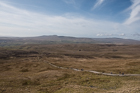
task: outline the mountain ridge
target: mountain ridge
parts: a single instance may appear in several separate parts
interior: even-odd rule
[[[0,37],[0,45],[4,45],[9,44],[7,45],[14,44],[20,45],[25,44],[53,44],[57,43],[55,44],[62,43],[85,43],[100,44],[140,44],[140,41],[131,39],[114,38],[92,38],[78,37],[62,36],[52,35],[46,36],[48,35],[41,35],[43,36],[27,37]]]

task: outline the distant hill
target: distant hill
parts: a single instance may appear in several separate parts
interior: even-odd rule
[[[45,36],[29,37],[0,37],[0,46],[9,46],[16,45],[31,44],[57,44],[61,43],[59,44],[64,43],[85,43],[100,44],[140,44],[140,41],[136,40],[129,39],[113,38],[78,38],[74,37],[60,36],[55,35],[47,36],[43,35]]]
[[[140,44],[140,41],[131,39],[127,39],[117,38],[93,38],[93,40],[95,40],[97,42],[105,43],[118,44]]]

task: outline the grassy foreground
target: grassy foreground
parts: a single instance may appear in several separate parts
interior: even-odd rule
[[[115,76],[109,76],[99,75],[87,72],[81,71],[80,72],[67,69],[61,69],[53,67],[45,62],[47,61],[57,65],[72,68],[70,67],[81,69],[101,71],[111,73],[109,72],[116,73],[122,72],[126,73],[135,74],[135,73],[140,74],[140,61],[139,46],[135,46],[129,45],[125,46],[115,45],[91,45],[87,44],[79,45],[72,45],[26,45],[22,46],[14,47],[10,49],[5,49],[1,48],[0,61],[0,93],[140,93],[140,77],[138,76],[121,77]]]

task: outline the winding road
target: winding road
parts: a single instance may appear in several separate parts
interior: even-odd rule
[[[91,72],[91,73],[104,75],[111,76],[140,76],[140,74],[115,74],[107,73],[97,72],[99,71],[86,70],[81,69],[81,70],[74,68],[67,68],[58,66],[53,64],[49,62],[47,62],[48,64],[54,67],[62,69],[70,69],[76,71],[82,71]]]

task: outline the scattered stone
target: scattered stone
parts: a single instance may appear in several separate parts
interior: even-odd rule
[[[91,88],[94,88],[95,86],[90,85]]]

